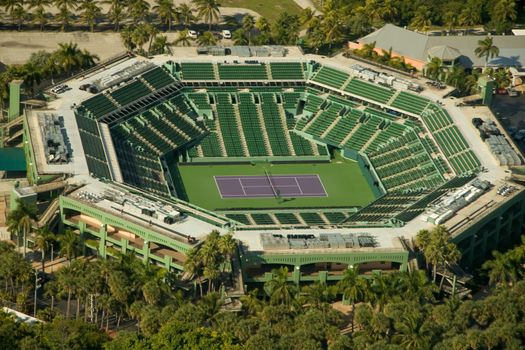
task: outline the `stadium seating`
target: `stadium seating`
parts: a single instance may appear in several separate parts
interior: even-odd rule
[[[414,94],[403,91],[400,92],[395,98],[390,105],[392,106],[417,115],[420,115],[421,113],[430,102],[428,99]]]
[[[123,87],[109,94],[122,106],[124,106],[142,97],[147,95],[152,92],[144,83],[138,80],[136,80]]]
[[[370,83],[364,81],[356,78],[353,78],[347,85],[344,90],[355,95],[374,101],[384,104],[386,104],[394,94],[395,90]]]
[[[434,137],[435,140],[449,161],[451,166],[458,175],[468,174],[477,171],[481,164],[468,145],[464,138],[448,113],[440,107],[434,104],[429,104],[427,108],[421,113],[421,117]]]
[[[183,62],[181,65],[181,73],[182,71],[181,78],[183,80],[199,80],[203,81],[208,80],[214,80],[216,79],[212,63],[198,63]]]
[[[261,94],[262,102],[261,106],[264,123],[263,127],[264,127],[267,133],[270,145],[274,156],[288,156],[292,154],[289,148],[285,133],[286,131],[286,126],[282,124],[280,115],[274,98],[274,94],[265,93]]]
[[[268,78],[265,64],[218,64],[219,76],[221,80],[267,80]]]
[[[269,214],[259,213],[253,213],[255,214],[251,214],[251,216],[254,222],[258,225],[274,225],[276,224],[273,220]]]
[[[278,220],[281,225],[297,225],[301,223],[293,213],[282,213],[276,212],[274,215]]]
[[[212,132],[206,136],[200,143],[200,145],[202,148],[203,153],[204,157],[219,157],[223,156],[221,151],[220,142],[218,138],[218,136],[216,132]]]
[[[237,122],[231,102],[230,98],[228,94],[216,94],[215,96],[217,100],[217,117],[219,118],[221,133],[223,137],[226,150],[228,156],[239,157],[244,157],[245,155],[241,143],[239,142],[240,136]]]
[[[142,78],[148,82],[154,89],[159,89],[170,84],[174,82],[173,78],[163,67],[158,67],[143,74],[142,73]]]
[[[100,117],[104,115],[117,109],[118,108],[105,94],[99,94],[83,102],[82,105],[96,117]]]
[[[304,75],[303,70],[301,63],[297,62],[271,62],[270,67],[272,78],[275,80],[300,80],[304,79]]]
[[[250,225],[250,222],[248,218],[245,214],[226,214],[226,217],[246,225]]]
[[[444,182],[441,174],[421,143],[416,134],[412,132],[392,141],[381,147],[375,152],[369,154],[369,158],[372,163],[384,186],[389,190],[406,192],[407,191],[419,191],[437,187]]]
[[[313,226],[320,225],[324,225],[325,223],[324,221],[318,213],[312,212],[302,212],[304,213],[300,213],[300,215],[305,222],[309,225],[315,225]]]
[[[189,93],[185,95],[195,104],[195,105],[198,109],[203,110],[209,110],[212,108],[211,107],[208,96],[206,93]]]
[[[323,66],[319,70],[315,75],[312,80],[319,83],[339,89],[341,89],[349,77],[349,74],[329,67]]]
[[[239,98],[240,103],[238,107],[243,131],[250,156],[264,156],[268,154],[264,141],[262,132],[262,128],[259,122],[258,113],[257,109],[252,99],[252,94],[248,93],[240,93]]]
[[[359,124],[358,128],[346,142],[343,147],[359,150],[371,139],[372,135],[376,132],[381,120],[380,118],[374,116],[370,116],[364,123]]]
[[[330,223],[334,224],[338,224],[343,222],[347,217],[344,213],[340,212],[325,212],[324,215],[329,221]]]

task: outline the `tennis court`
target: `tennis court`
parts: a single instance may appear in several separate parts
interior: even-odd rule
[[[186,200],[204,208],[217,211],[224,210],[255,208],[259,209],[267,208],[353,207],[366,205],[375,200],[375,196],[366,178],[356,162],[343,159],[338,159],[330,163],[318,163],[234,164],[209,164],[205,165],[183,164],[175,164],[171,174],[178,174],[175,178],[178,184],[178,193],[183,194]],[[308,193],[308,184],[303,180],[304,184],[290,188],[294,195],[281,188],[281,194],[277,196],[268,192],[268,184],[264,185],[267,196],[240,196],[242,190],[238,183],[234,193],[221,193],[216,181],[216,177],[224,177],[247,178],[253,176],[257,183],[268,174],[273,178],[293,176],[298,177],[315,175],[319,180],[325,194],[321,197],[321,191],[313,190],[309,193],[320,194],[316,196],[301,196],[299,189]],[[255,184],[243,180],[244,187]],[[227,194],[238,194],[239,196],[224,196]],[[255,188],[247,191],[252,195]],[[314,187],[313,183],[309,186]]]
[[[321,181],[318,175],[307,175],[282,175],[274,176],[270,175],[262,176],[214,176],[215,181],[222,198],[257,198],[264,197],[268,198],[275,197],[326,197],[327,194]]]

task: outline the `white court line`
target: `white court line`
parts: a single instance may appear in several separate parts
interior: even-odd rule
[[[316,176],[323,189],[325,197],[329,197],[328,193],[325,188],[323,183],[320,178],[318,174],[314,175]]]
[[[240,185],[244,195],[245,197],[246,195],[245,189],[240,178],[238,178],[238,181]]]
[[[298,188],[301,193],[299,194],[304,194],[304,191],[303,193],[302,189],[297,180],[297,177],[294,177],[294,180]]]

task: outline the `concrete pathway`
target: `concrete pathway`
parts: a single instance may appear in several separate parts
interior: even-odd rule
[[[303,9],[307,8],[311,8],[314,12],[317,15],[321,14],[321,12],[317,10],[317,9],[312,0],[294,0],[297,5]]]

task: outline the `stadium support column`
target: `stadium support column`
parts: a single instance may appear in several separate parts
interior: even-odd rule
[[[20,116],[20,91],[23,80],[14,80],[10,82],[9,88],[10,86],[9,93],[9,101],[8,122]]]
[[[300,266],[295,266],[292,276],[293,280],[293,282],[299,285],[301,274]]]
[[[150,246],[149,241],[145,240],[143,246],[143,262],[148,264],[149,260]]]
[[[98,250],[100,256],[104,258],[106,258],[106,242],[107,232],[106,225],[102,225],[99,231],[99,238],[100,238]]]

